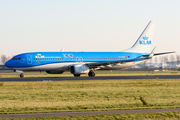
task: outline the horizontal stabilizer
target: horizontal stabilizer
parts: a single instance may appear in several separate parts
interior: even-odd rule
[[[174,50],[173,52],[169,52],[159,53],[155,53],[154,56],[159,55],[167,54],[174,53],[176,52]]]

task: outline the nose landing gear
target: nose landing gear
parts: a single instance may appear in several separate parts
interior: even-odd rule
[[[14,70],[14,72],[20,73],[20,78],[24,78],[24,76],[23,71],[19,70]]]

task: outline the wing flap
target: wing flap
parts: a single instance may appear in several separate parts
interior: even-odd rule
[[[124,60],[120,60],[108,62],[100,62],[85,64],[92,68],[94,68],[98,66],[102,66],[115,64],[119,63],[128,62],[133,62],[131,61],[146,59],[144,58],[135,58],[137,59]]]

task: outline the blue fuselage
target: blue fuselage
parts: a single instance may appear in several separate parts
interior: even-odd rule
[[[49,70],[49,68],[47,66],[50,65],[57,64],[57,65],[61,64],[60,68],[61,67],[64,67],[72,64],[79,63],[101,63],[105,62],[122,61],[129,61],[134,62],[133,59],[140,58],[140,57],[145,54],[139,53],[120,52],[34,52],[30,53],[25,53],[14,56],[13,58],[5,63],[6,66],[13,69],[25,70],[28,70],[30,68],[29,70],[39,70],[41,69],[37,69],[38,66],[42,68],[44,68],[41,66],[46,66],[43,70]],[[54,67],[57,69],[59,67]],[[34,69],[33,68],[33,67],[37,67]],[[22,68],[27,68],[25,69]],[[142,60],[144,60],[143,58]]]

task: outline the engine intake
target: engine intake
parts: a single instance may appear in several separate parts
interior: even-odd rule
[[[70,68],[70,72],[73,74],[86,74],[90,72],[88,71],[90,71],[88,66],[87,65],[77,64],[76,65],[72,65]]]

